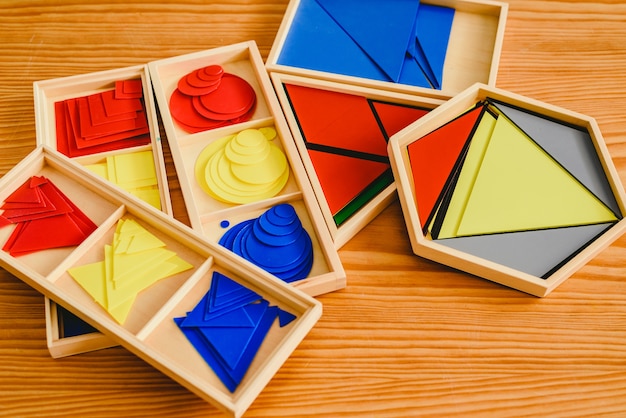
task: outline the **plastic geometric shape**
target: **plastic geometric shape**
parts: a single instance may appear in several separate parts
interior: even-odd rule
[[[431,109],[418,108],[411,106],[374,100],[369,100],[370,104],[373,108],[377,119],[387,140],[401,130],[410,124],[428,113]]]
[[[194,171],[196,180],[202,189],[214,199],[228,203],[241,204],[254,202],[275,196],[281,191],[289,179],[290,169],[286,157],[280,148],[267,138],[275,136],[275,130],[247,129],[236,134],[220,138],[210,143],[201,151],[196,160]]]
[[[217,65],[211,65],[193,71],[180,78],[176,88],[170,97],[169,104],[171,115],[181,128],[190,133],[194,133],[247,121],[252,117],[256,103],[256,93],[251,85],[245,80],[235,75],[224,72],[222,67]]]
[[[423,54],[425,65],[428,69],[426,73],[434,88],[441,89],[443,81],[443,70],[448,43],[455,10],[451,8],[420,3],[417,14],[416,33],[417,50]],[[422,54],[415,54],[418,57]]]
[[[220,238],[219,244],[230,250],[286,282],[292,282],[307,277],[312,267],[313,259],[313,252],[312,241],[308,233],[303,227],[293,207],[288,204],[280,204],[267,210],[257,218],[244,221],[233,226]]]
[[[350,94],[294,85],[285,84],[284,86],[306,143],[345,149],[387,157],[386,146],[387,142],[379,127],[368,101],[365,97]]]
[[[450,177],[457,165],[483,110],[481,105],[468,111],[442,126],[412,143],[407,147],[420,221],[423,230],[428,225],[449,183]]]
[[[548,155],[533,141],[504,116],[499,116],[458,228],[458,235],[473,235],[549,228],[611,222],[616,220],[615,214]]]
[[[430,228],[431,236],[435,239],[449,238],[456,236],[461,217],[464,211],[479,170],[494,128],[496,123],[496,119],[490,112],[483,112],[482,116],[472,138],[466,155],[461,168],[455,181],[454,185],[444,198],[441,207],[434,218]]]
[[[301,0],[289,31],[278,59],[278,63],[289,66],[308,68],[313,70],[331,72],[346,75],[385,81],[391,81],[380,67],[376,65],[350,37],[315,0]]]
[[[609,223],[560,228],[525,231],[498,234],[473,236],[434,240],[434,242],[510,267],[537,277],[545,278],[607,230],[615,224]]]
[[[387,163],[356,158],[343,155],[321,152],[309,149],[308,153],[314,167],[322,189],[332,214],[336,214],[357,196],[361,193],[390,167]]]
[[[345,1],[316,0],[333,19],[376,64],[386,73],[390,80],[398,82],[408,43],[414,36],[414,28],[419,2],[414,0],[399,0],[382,4],[379,0],[353,0]]]
[[[104,261],[93,263],[87,265],[70,268],[68,272],[118,323],[123,324],[130,312],[138,293],[151,286],[161,280],[192,268],[193,266],[179,257],[175,253],[164,248],[165,244],[132,219],[121,219],[117,225],[112,244],[103,246]]]
[[[10,195],[2,206],[3,211],[0,217],[2,221],[0,225],[17,224],[2,249],[14,256],[22,255],[41,250],[78,245],[98,227],[58,189],[50,180],[42,176],[33,176],[20,186]]]
[[[410,55],[407,53],[404,58],[404,62],[401,74],[400,73],[399,83],[414,86],[427,88],[431,88],[433,87],[431,83],[426,76],[424,72],[418,63],[414,56]]]
[[[620,210],[588,131],[579,127],[572,126],[552,120],[546,117],[497,102],[494,102],[496,108],[502,112],[523,131],[609,207],[620,218]]]

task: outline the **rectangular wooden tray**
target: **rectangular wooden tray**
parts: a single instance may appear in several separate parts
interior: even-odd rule
[[[137,79],[141,79],[144,94],[143,98],[145,106],[151,141],[148,145],[75,157],[73,159],[83,165],[101,162],[108,156],[151,150],[153,157],[160,196],[161,210],[172,216],[172,208],[160,137],[156,108],[153,95],[150,76],[147,65],[139,65],[130,67],[39,81],[33,83],[34,91],[36,134],[38,145],[45,145],[51,149],[57,150],[55,103],[64,100],[86,96],[104,91],[114,89],[116,81]]]
[[[313,267],[308,277],[292,283],[298,288],[313,296],[345,288],[346,276],[324,220],[297,150],[255,43],[251,41],[152,62],[149,67],[155,93],[192,227],[212,242],[218,242],[226,230],[221,224],[225,220],[231,225],[257,217],[272,206],[283,203],[289,203],[295,208],[299,218],[313,241]],[[288,182],[276,196],[252,203],[234,204],[221,202],[205,193],[196,180],[195,173],[196,160],[202,151],[216,140],[249,129],[269,128],[273,128],[278,136],[272,141],[286,156],[290,170]],[[220,65],[225,72],[242,78],[248,82],[256,94],[256,107],[250,119],[236,124],[191,134],[182,129],[170,114],[170,98],[181,78],[192,71],[211,65]]]
[[[392,137],[389,143],[389,151],[400,200],[414,253],[421,256],[478,276],[540,297],[547,295],[626,231],[626,195],[597,124],[593,118],[497,88],[477,83]],[[587,144],[597,155],[597,171],[602,170],[607,188],[615,203],[606,206],[615,206],[616,220],[610,227],[584,244],[568,258],[564,258],[542,277],[522,271],[522,266],[515,267],[474,255],[464,250],[441,244],[446,240],[437,242],[422,230],[408,150],[410,145],[488,98],[499,103],[534,114],[581,132],[588,132],[591,144]],[[558,238],[555,245],[565,245],[562,238]],[[535,241],[535,246],[540,249],[542,244]],[[565,230],[570,228],[552,228],[551,230]],[[551,156],[560,164],[564,161]],[[588,171],[591,164],[586,164],[584,169]],[[556,134],[548,139],[556,140]],[[568,170],[574,167],[570,163]],[[521,251],[516,245],[516,251]]]
[[[164,373],[231,416],[241,416],[295,348],[321,316],[321,304],[292,286],[288,285],[222,247],[208,241],[188,227],[155,209],[122,192],[94,174],[87,172],[77,164],[42,145],[33,151],[0,180],[0,200],[4,200],[29,178],[36,175],[48,178],[99,227],[78,246],[47,250],[16,257],[0,251],[0,265],[32,287],[106,334],[111,340],[122,345]],[[213,272],[220,272],[257,293],[272,304],[297,316],[289,325],[280,328],[274,324],[239,387],[232,394],[223,384],[181,333],[173,321],[173,317],[184,316],[208,290]],[[163,241],[168,248],[192,265],[192,269],[164,280],[143,291],[138,297],[127,320],[121,326],[73,280],[67,272],[70,268],[101,260],[103,245],[110,242],[119,219],[132,219]],[[5,241],[11,232],[12,226],[0,229],[0,240]]]
[[[314,165],[309,155],[305,139],[299,126],[298,119],[291,105],[290,100],[284,86],[289,85],[305,87],[325,91],[363,97],[367,99],[424,109],[433,109],[441,104],[442,100],[414,95],[410,95],[391,91],[381,90],[355,85],[344,84],[294,75],[274,72],[270,76],[290,128],[294,141],[304,165],[327,226],[336,248],[340,248],[352,238],[396,198],[396,185],[392,183],[376,195],[346,220],[338,226],[334,218]]]
[[[441,90],[375,80],[280,64],[280,56],[301,0],[291,0],[284,17],[266,62],[268,71],[290,73],[318,79],[323,79],[342,83],[359,85],[386,90],[404,92],[445,99],[453,96],[476,82],[480,82],[490,85],[495,85],[504,34],[508,4],[501,2],[486,0],[429,0],[422,3],[455,8],[455,13],[447,51]]]

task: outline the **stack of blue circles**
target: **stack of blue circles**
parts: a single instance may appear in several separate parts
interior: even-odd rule
[[[221,238],[218,243],[286,282],[291,282],[306,278],[311,270],[313,262],[313,250],[311,238],[303,226],[294,208],[289,204],[280,204],[269,209],[258,218],[244,221],[232,227]]]

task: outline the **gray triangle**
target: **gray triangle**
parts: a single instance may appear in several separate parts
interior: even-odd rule
[[[613,223],[572,227],[518,232],[453,238],[433,240],[438,243],[490,261],[539,277],[543,277],[549,274],[557,267],[582,250],[592,241],[610,227]]]

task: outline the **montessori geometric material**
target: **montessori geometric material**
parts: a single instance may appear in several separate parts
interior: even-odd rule
[[[72,268],[67,271],[79,285],[92,296],[96,302],[104,308],[119,324],[124,324],[139,292],[161,280],[192,268],[193,266],[176,255],[173,251],[167,250],[164,243],[133,220],[126,220],[122,219],[118,222],[112,245],[104,245],[104,260],[98,262]]]
[[[145,145],[150,143],[149,129],[140,78],[129,80],[120,80],[115,83],[115,89],[101,92],[82,97],[68,99],[54,103],[56,127],[56,145],[58,151],[70,157],[75,157]]]
[[[443,74],[443,66],[454,15],[454,9],[439,6],[422,4],[417,0],[407,0],[384,2],[377,0],[359,1],[301,0],[278,60],[279,64],[397,83],[441,89]]]
[[[297,318],[292,314],[282,310],[277,306],[272,306],[257,294],[222,274],[214,272],[210,289],[195,307],[184,317],[173,318],[175,322],[190,342],[218,376],[230,392],[234,392],[245,375],[265,337],[269,332],[277,317],[282,328]]]
[[[283,84],[286,93],[304,140],[311,161],[336,225],[340,225],[382,190],[393,182],[386,150],[388,138],[407,125],[423,116],[428,110],[414,107],[372,100],[362,96],[290,84]]]
[[[539,296],[547,294],[590,258],[624,231],[624,196],[597,127],[592,119],[506,92],[477,84],[409,127],[391,141],[390,153],[414,253]],[[438,191],[425,178],[437,179]],[[464,129],[453,128],[464,124]]]
[[[313,250],[311,238],[303,227],[294,208],[289,204],[280,204],[267,210],[257,218],[244,221],[233,226],[219,239],[219,244],[232,251],[278,277],[286,282],[291,282],[306,278],[311,270],[313,262]]]
[[[194,133],[247,121],[252,117],[256,102],[256,93],[250,84],[242,78],[230,73],[225,73],[222,67],[218,65],[210,65],[195,70],[180,78],[176,88],[170,97],[169,103],[171,114],[181,128],[190,133]]]
[[[24,183],[9,196],[0,207],[2,211],[0,215],[0,226],[17,224],[2,249],[15,257],[42,250],[79,245],[89,235],[96,230],[97,226],[48,179],[42,176],[33,176]]]
[[[236,134],[223,137],[214,141],[204,148],[197,158],[195,166],[195,176],[198,183],[207,194],[216,199],[224,202],[238,204],[249,203],[272,197],[282,190],[289,178],[289,167],[286,157],[278,146],[271,142],[276,136],[276,131],[271,127],[256,129],[246,129]]]
[[[107,156],[103,162],[84,166],[90,170],[157,208],[161,210],[160,195],[158,187],[158,183],[152,151],[148,150]]]

